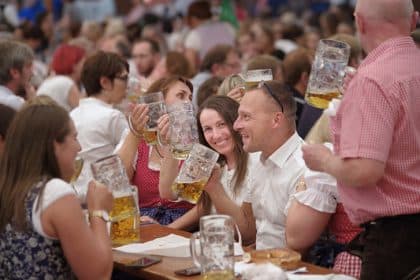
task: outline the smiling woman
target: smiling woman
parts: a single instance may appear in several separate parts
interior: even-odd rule
[[[246,191],[245,185],[247,181],[248,171],[248,163],[249,159],[248,154],[243,149],[243,144],[240,134],[233,129],[233,125],[238,115],[239,104],[234,100],[226,96],[212,96],[202,104],[197,114],[200,142],[216,151],[220,154],[219,162],[222,167],[222,172],[221,181],[226,193],[237,205],[241,205],[245,195]],[[203,207],[205,213],[210,211],[211,203],[210,198],[204,192],[198,204]]]

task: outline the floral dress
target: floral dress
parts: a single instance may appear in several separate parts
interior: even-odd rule
[[[42,187],[46,183],[40,183],[31,189],[28,194],[25,201],[25,211],[27,226],[25,230],[17,230],[12,223],[7,224],[0,234],[0,279],[67,279],[73,279],[71,269],[64,256],[63,251],[58,240],[49,239],[41,235],[35,231],[32,221],[32,210],[36,199]]]

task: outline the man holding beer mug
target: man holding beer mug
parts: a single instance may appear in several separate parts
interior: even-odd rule
[[[412,0],[359,0],[356,5],[355,14],[359,38],[363,48],[368,55],[359,67],[357,72],[348,87],[335,117],[331,118],[333,131],[334,153],[320,145],[308,145],[303,148],[304,158],[307,164],[311,169],[328,173],[337,178],[340,196],[350,220],[355,224],[361,224],[365,229],[359,241],[361,247],[362,265],[361,279],[412,279],[416,275],[407,276],[418,267],[420,256],[420,203],[420,162],[418,158],[420,151],[420,101],[418,89],[420,88],[420,52],[409,35],[415,27],[419,14],[413,10]]]
[[[283,211],[295,191],[295,187],[299,179],[303,174],[306,168],[301,156],[301,147],[304,141],[297,135],[295,124],[296,104],[291,93],[281,82],[275,81],[260,82],[259,86],[246,92],[240,104],[238,117],[233,126],[242,136],[244,150],[251,153],[258,152],[254,155],[260,158],[250,171],[252,180],[249,185],[248,193],[241,207],[235,205],[226,195],[219,181],[220,171],[216,168],[205,188],[216,208],[217,212],[231,215],[238,225],[245,243],[250,243],[256,240],[256,249],[285,247],[285,225],[286,217]]]

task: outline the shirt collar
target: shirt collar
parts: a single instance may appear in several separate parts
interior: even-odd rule
[[[399,48],[405,46],[409,46],[414,44],[412,38],[409,36],[400,36],[402,37],[397,37],[391,38],[383,42],[369,53],[363,61],[359,67],[367,65],[371,63],[388,50],[388,49],[393,48]]]
[[[295,132],[288,140],[269,156],[269,158],[265,161],[270,161],[272,162],[280,168],[282,168],[285,164],[294,151],[298,148],[299,148],[303,141],[297,133]],[[264,162],[262,158],[260,157],[260,162]]]

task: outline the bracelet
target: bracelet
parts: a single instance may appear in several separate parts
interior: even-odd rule
[[[134,128],[132,124],[131,115],[128,118],[128,123],[130,131],[138,138],[142,138],[143,137],[142,133],[140,133],[135,129]]]

